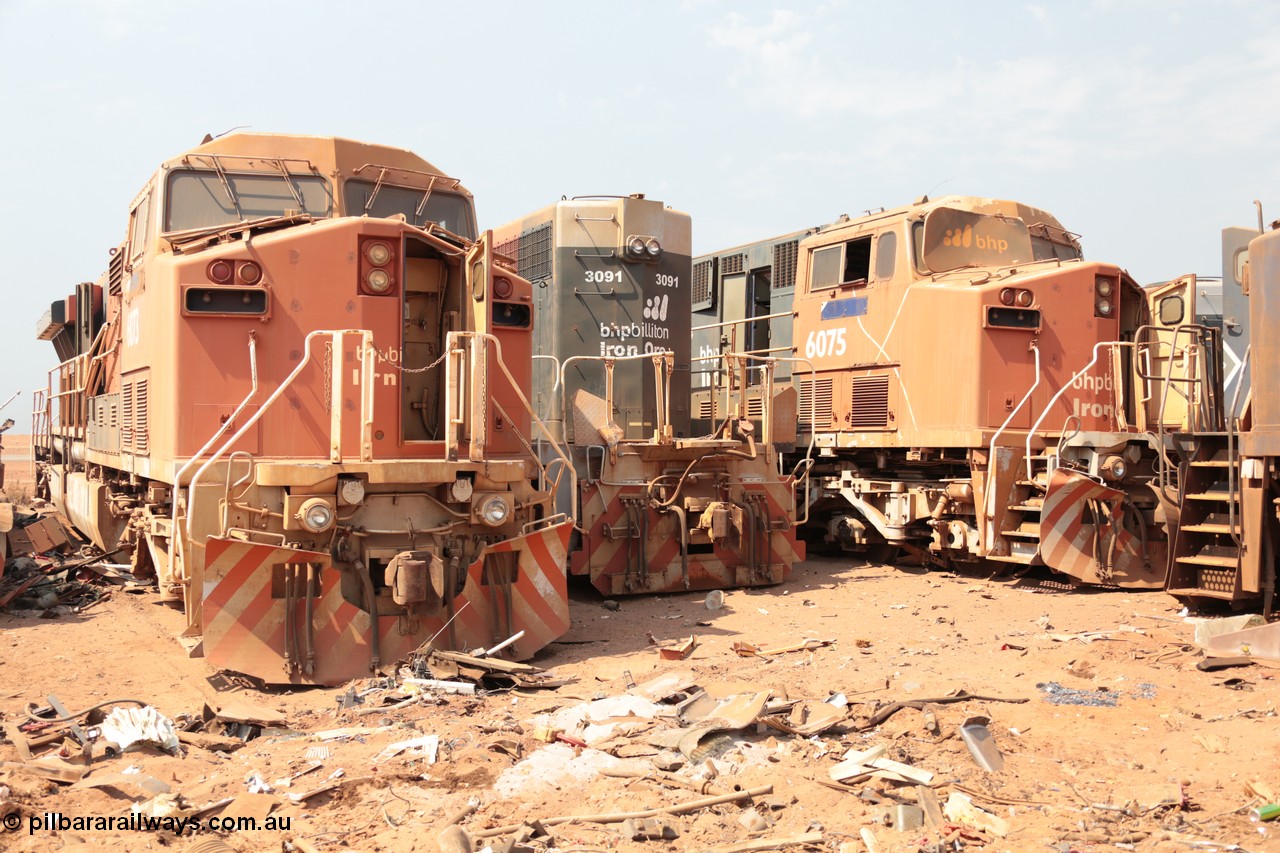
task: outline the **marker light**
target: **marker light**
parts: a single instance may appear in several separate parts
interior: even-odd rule
[[[255,263],[250,261],[240,264],[238,271],[238,275],[241,282],[248,285],[253,285],[258,283],[263,275],[260,267]]]
[[[230,282],[234,272],[232,264],[225,260],[215,260],[208,265],[207,270],[207,276],[213,282],[219,284],[226,284]]]

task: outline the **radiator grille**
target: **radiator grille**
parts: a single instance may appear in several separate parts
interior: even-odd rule
[[[524,232],[520,236],[495,245],[494,251],[516,260],[518,275],[531,281],[539,281],[549,279],[552,273],[552,223],[548,222],[542,225]]]
[[[149,435],[148,422],[149,400],[149,379],[139,378],[124,383],[121,396],[121,443],[124,450],[140,455],[149,454]]]
[[[121,439],[122,447],[127,450],[133,450],[135,440],[133,390],[133,382],[127,382],[123,384],[122,397],[122,410]]]
[[[829,378],[813,380],[801,380],[800,385],[798,419],[801,424],[817,429],[828,428],[832,420],[833,380]]]
[[[880,428],[888,426],[888,399],[889,377],[885,375],[854,378],[852,385],[852,399],[850,417],[851,427]]]
[[[795,284],[796,269],[798,256],[798,240],[780,244],[774,246],[772,289],[777,290],[793,288]]]
[[[124,267],[124,246],[120,245],[110,257],[108,273],[108,293],[114,295],[122,294]]]
[[[745,257],[742,253],[734,255],[726,256],[721,261],[721,272],[725,275],[737,274],[742,272],[744,268],[744,261]]]
[[[149,380],[145,379],[139,379],[134,384],[135,404],[134,408],[135,420],[135,442],[136,452],[144,455],[149,453],[149,439],[148,420],[149,398],[148,392]]]
[[[715,302],[712,284],[712,272],[714,265],[714,259],[705,259],[694,264],[692,274],[691,298],[693,311],[707,310],[714,307]]]

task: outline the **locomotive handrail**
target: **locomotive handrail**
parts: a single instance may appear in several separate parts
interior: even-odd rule
[[[1084,375],[1097,363],[1102,349],[1114,347],[1135,347],[1136,341],[1103,341],[1095,344],[1092,357],[1086,365],[1074,374],[1058,389],[1045,406],[1039,417],[1028,431],[1025,444],[1025,461],[1029,479],[1033,479],[1033,474],[1031,462],[1031,444],[1034,437],[1047,416],[1064,393],[1071,387],[1073,383]]]
[[[994,434],[988,444],[987,468],[984,486],[986,505],[986,523],[990,524],[995,512],[996,496],[992,488],[996,466],[995,451],[998,439],[1021,409],[1027,403],[1042,381],[1042,373],[1040,367],[1040,353],[1036,339],[1034,337],[1028,346],[1034,354],[1034,365],[1035,381]],[[1028,436],[1026,459],[1029,480],[1033,479],[1032,468],[1030,460],[1030,439]],[[986,546],[990,549],[991,543],[987,541]],[[994,538],[994,525],[992,534]]]
[[[367,330],[316,330],[307,334],[304,340],[304,350],[298,364],[253,414],[195,473],[188,487],[187,514],[185,521],[186,536],[190,539],[193,535],[192,519],[195,515],[196,487],[205,473],[227,450],[241,439],[264,415],[308,365],[312,356],[312,341],[319,336],[330,336],[335,343],[347,334],[358,334],[371,340],[372,333]],[[333,418],[341,419],[341,406],[336,389],[330,404],[334,411]],[[336,353],[333,360],[336,366],[342,362]],[[362,347],[362,361],[366,351],[372,347]],[[175,481],[175,487],[181,485]],[[335,438],[331,435],[331,443]]]
[[[577,487],[577,477],[571,461],[555,438],[546,424],[537,413],[506,365],[502,353],[501,341],[491,333],[467,331],[451,331],[446,334],[445,352],[453,352],[457,341],[470,338],[484,341],[486,345],[492,344],[495,349],[497,364],[520,401],[536,425],[546,437],[552,449],[569,471],[574,498],[573,513],[574,518],[578,518],[576,501]],[[454,383],[447,380],[454,365],[451,358],[446,364],[446,396],[451,396]],[[535,459],[545,480],[547,466],[542,463],[541,459]],[[453,410],[446,401],[446,412],[451,414]]]
[[[785,317],[794,317],[796,312],[790,311],[784,312],[777,312],[765,315],[760,315],[742,319],[725,321],[700,325],[691,327],[691,331],[698,331],[740,324],[748,323]]]
[[[1245,382],[1237,382],[1233,395],[1230,411],[1225,414],[1227,441],[1228,496],[1234,496],[1238,489],[1239,478],[1236,466],[1237,457],[1235,444],[1237,423],[1239,419],[1236,415],[1240,392]],[[1237,547],[1243,551],[1245,547],[1241,536],[1236,533],[1236,501],[1228,498],[1228,531]],[[1246,349],[1241,365],[1241,372],[1247,369],[1251,356],[1251,344]]]
[[[809,443],[804,457],[798,461],[792,473],[793,491],[794,497],[794,486],[804,482],[806,493],[804,501],[796,500],[797,505],[804,504],[804,517],[798,517],[792,526],[798,527],[808,523],[809,517],[809,502],[807,498],[807,481],[809,474],[815,463],[811,456],[816,445],[816,393],[811,390],[810,398]],[[811,388],[816,388],[816,369],[811,359],[799,357],[786,357],[760,356],[749,354],[737,354],[749,360],[769,362],[782,362],[806,365],[809,369]],[[799,473],[803,464],[804,468],[803,473]],[[773,401],[769,401],[770,407]]]
[[[175,493],[173,527],[181,529],[184,520],[189,522],[190,514],[188,505],[193,496],[189,494],[186,502],[180,502],[182,478],[196,461],[211,449],[215,442],[231,428],[240,414],[258,392],[258,376],[256,354],[256,333],[250,331],[249,340],[249,349],[251,376],[251,389],[230,417],[224,421],[197,453],[187,459],[174,476]],[[173,567],[175,560],[180,560],[185,575],[184,537],[179,536],[174,539],[168,556],[169,562],[167,569],[170,577],[174,577]],[[187,537],[191,536],[189,523],[187,529]],[[185,511],[186,519],[182,518]]]

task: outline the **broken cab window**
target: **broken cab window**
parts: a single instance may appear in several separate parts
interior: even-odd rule
[[[810,283],[810,290],[814,291],[834,287],[840,284],[866,284],[870,273],[871,248],[872,238],[867,236],[839,244],[813,250],[811,254]]]

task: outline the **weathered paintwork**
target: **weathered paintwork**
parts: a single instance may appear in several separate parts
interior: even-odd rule
[[[549,500],[532,485],[543,467],[530,451],[537,430],[524,391],[531,383],[534,310],[531,285],[495,259],[489,234],[476,236],[471,195],[456,181],[409,151],[333,138],[239,133],[206,143],[163,164],[133,203],[125,240],[93,294],[104,306],[96,318],[79,310],[92,303],[83,289],[43,320],[38,332],[70,356],[52,375],[38,447],[49,492],[101,546],[132,542],[138,571],[154,567],[163,590],[186,607],[189,634],[204,634],[212,662],[272,681],[336,683],[363,674],[433,636],[453,614],[458,619],[446,634],[466,649],[528,631],[513,650],[528,655],[566,630],[563,552],[568,522],[538,526]],[[290,644],[300,636],[314,636],[314,661],[304,666]]]
[[[606,595],[773,584],[784,580],[804,549],[795,539],[796,480],[779,474],[777,451],[745,417],[690,432],[691,225],[688,215],[641,196],[565,199],[495,230],[500,252],[517,260],[519,272],[533,282],[539,320],[532,399],[570,446],[574,478],[563,477],[557,495],[559,510],[575,515],[580,533],[569,565]]]
[[[1146,485],[1154,476],[1155,449],[1142,433],[1148,413],[1138,404],[1131,355],[1126,342],[1150,317],[1141,288],[1117,265],[1082,260],[1076,238],[1046,211],[1006,200],[951,196],[857,217],[695,259],[711,265],[714,291],[735,275],[776,281],[779,275],[759,249],[799,239],[793,291],[774,304],[758,301],[739,324],[722,308],[702,312],[758,341],[758,317],[773,314],[772,329],[789,326],[793,376],[799,395],[797,448],[814,443],[819,452],[810,479],[808,536],[844,547],[890,557],[899,548],[916,549],[943,563],[991,559],[1021,564],[1046,563],[1083,581],[1150,587],[1164,582],[1160,572],[1099,570],[1076,549],[1044,550],[1041,537],[1047,532],[1073,540],[1080,512],[1058,513],[1042,530],[1044,502],[1052,469],[1065,466],[1125,494],[1130,522],[1148,527],[1144,542],[1162,567],[1165,543],[1156,519],[1157,501]],[[737,269],[723,268],[734,257]]]

